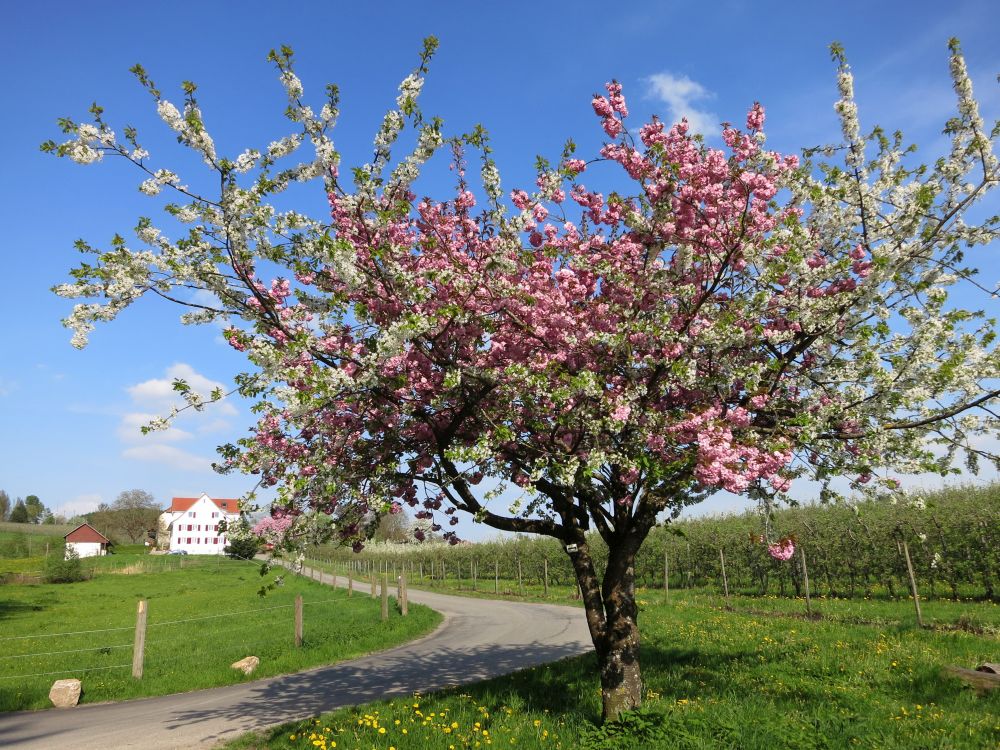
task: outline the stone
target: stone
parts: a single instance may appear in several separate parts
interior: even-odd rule
[[[259,658],[255,656],[250,656],[233,663],[230,667],[241,671],[246,675],[252,674],[259,664],[260,662]]]
[[[54,682],[49,693],[49,697],[54,706],[60,708],[73,707],[78,704],[82,691],[82,682],[78,679],[62,679]]]

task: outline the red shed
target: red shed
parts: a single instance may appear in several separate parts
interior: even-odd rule
[[[88,523],[84,523],[74,529],[65,536],[66,548],[66,555],[69,556],[71,550],[75,550],[78,557],[105,556],[111,541]]]

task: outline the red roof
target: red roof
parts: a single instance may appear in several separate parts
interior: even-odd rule
[[[200,497],[174,497],[169,510],[173,512],[182,512],[186,511],[200,499]],[[209,498],[213,502],[223,511],[229,513],[239,513],[238,499],[228,498]]]
[[[92,543],[108,543],[111,541],[93,527],[86,523],[79,526],[70,532],[64,537],[67,542]]]

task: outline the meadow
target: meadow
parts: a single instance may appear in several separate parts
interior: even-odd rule
[[[598,726],[600,703],[594,656],[583,656],[450,691],[365,705],[247,735],[225,746],[227,750],[290,749],[319,750],[448,750],[491,747],[548,748],[738,748],[745,750],[780,748],[948,748],[976,750],[1000,745],[1000,690],[981,696],[942,672],[943,665],[970,666],[996,658],[1000,643],[995,635],[921,629],[904,622],[906,602],[855,603],[870,620],[884,619],[884,624],[868,625],[830,619],[810,620],[726,610],[718,599],[694,592],[640,593],[645,706],[620,725]],[[996,622],[992,605],[968,604],[968,608]]]
[[[434,629],[442,618],[427,607],[412,605],[404,619],[393,605],[388,621],[381,623],[380,602],[369,597],[330,588],[294,574],[285,574],[284,583],[262,597],[258,593],[263,583],[258,564],[217,557],[116,555],[89,561],[96,575],[80,583],[3,585],[0,600],[0,711],[49,708],[48,691],[54,679],[76,677],[83,680],[83,703],[176,693],[293,672],[358,656],[405,642]],[[144,673],[141,681],[131,677],[132,646],[138,600],[149,602]],[[301,594],[304,602],[304,640],[301,649],[294,646],[294,598]],[[230,664],[248,655],[257,655],[262,662],[251,679],[230,668]]]

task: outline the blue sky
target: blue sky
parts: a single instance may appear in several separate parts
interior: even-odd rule
[[[588,101],[612,77],[623,82],[635,122],[655,112],[672,121],[684,113],[710,134],[720,120],[739,122],[756,99],[767,107],[770,147],[790,151],[838,139],[835,78],[827,47],[834,39],[844,43],[855,74],[862,124],[902,128],[929,160],[942,149],[941,126],[952,108],[946,41],[960,36],[987,122],[1000,115],[996,73],[1000,70],[999,25],[992,2],[689,3],[369,3],[303,2],[291,4],[253,2],[89,3],[10,3],[0,35],[8,62],[0,72],[5,105],[0,123],[8,160],[2,182],[3,258],[8,280],[0,304],[6,325],[0,368],[0,486],[14,497],[37,493],[47,506],[66,512],[84,512],[132,487],[145,488],[163,503],[173,495],[238,496],[248,488],[248,479],[216,476],[208,467],[216,445],[243,435],[252,422],[245,404],[235,403],[179,420],[173,432],[142,438],[137,424],[169,408],[171,378],[228,386],[241,365],[240,356],[220,341],[217,329],[183,327],[174,308],[150,300],[96,331],[87,350],[74,350],[60,321],[71,305],[49,291],[78,260],[71,244],[79,237],[104,246],[115,231],[129,236],[139,215],[158,216],[158,202],[138,193],[139,174],[112,160],[85,168],[40,154],[38,143],[58,136],[56,117],[84,118],[91,101],[100,102],[112,127],[135,124],[154,164],[182,170],[194,161],[176,144],[127,68],[140,61],[170,100],[180,103],[179,82],[197,81],[205,118],[221,153],[232,156],[285,134],[283,93],[265,56],[270,48],[287,43],[297,52],[297,70],[317,106],[327,81],[341,85],[343,114],[333,137],[347,164],[364,162],[381,116],[394,100],[396,85],[412,68],[423,37],[434,33],[442,42],[423,95],[424,112],[441,115],[452,133],[481,122],[489,129],[507,189],[533,183],[535,154],[556,156],[567,136],[593,146],[601,136]],[[325,213],[324,196],[319,191],[296,196],[315,216]],[[703,512],[742,507],[740,500],[721,496],[703,505]],[[492,534],[463,521],[460,532],[470,539]],[[987,259],[985,283],[1000,279],[1000,264]]]

